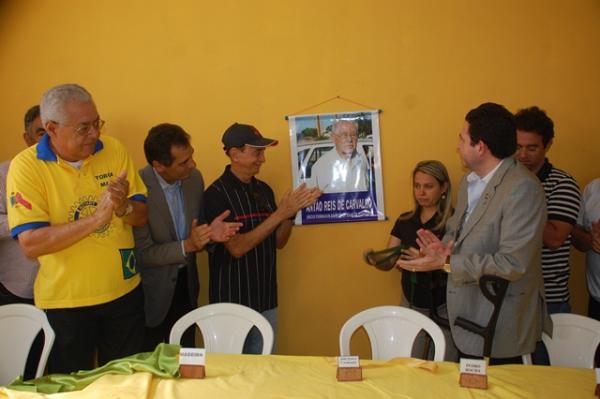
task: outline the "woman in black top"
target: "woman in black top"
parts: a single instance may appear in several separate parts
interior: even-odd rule
[[[453,210],[451,204],[451,183],[446,168],[441,162],[433,160],[420,161],[414,169],[412,174],[414,209],[401,215],[396,222],[392,230],[388,243],[388,247],[394,247],[402,243],[410,245],[411,249],[403,252],[402,258],[409,259],[419,256],[416,232],[422,228],[430,230],[441,238],[444,234],[446,222],[451,215]],[[441,326],[446,338],[446,360],[455,360],[456,354],[447,325],[446,294],[446,286],[447,274],[441,270],[429,272],[412,272],[399,268],[402,272],[402,285],[405,305],[424,314]],[[413,356],[426,358],[432,357],[433,352],[426,353],[429,339],[425,333],[421,332],[418,337],[413,348]]]

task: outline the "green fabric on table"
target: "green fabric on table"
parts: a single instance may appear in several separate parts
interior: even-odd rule
[[[179,363],[178,358],[180,346],[160,343],[153,352],[146,352],[111,361],[101,367],[91,370],[74,372],[69,374],[53,374],[26,381],[19,377],[6,387],[15,390],[51,394],[51,393],[66,392],[81,390],[102,376],[108,374],[132,374],[136,372],[148,372],[162,378],[170,378],[179,377]]]

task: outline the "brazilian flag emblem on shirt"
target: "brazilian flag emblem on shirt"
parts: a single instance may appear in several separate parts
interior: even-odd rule
[[[125,280],[131,278],[137,274],[136,265],[136,260],[134,255],[133,248],[128,249],[119,249],[121,257],[122,264],[122,268],[123,276]]]

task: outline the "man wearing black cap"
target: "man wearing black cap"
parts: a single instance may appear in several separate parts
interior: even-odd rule
[[[279,204],[275,202],[274,194],[270,186],[255,177],[265,161],[264,152],[266,148],[277,144],[276,140],[264,138],[254,126],[234,123],[225,132],[222,139],[225,151],[230,161],[224,172],[205,192],[205,214],[209,223],[225,210],[232,210],[226,221],[244,223],[238,233],[227,242],[217,244],[213,252],[209,254],[210,283],[209,288],[209,303],[227,302],[238,303],[254,309],[263,314],[276,331],[277,313],[276,249],[284,248],[291,233],[292,221],[298,211],[313,204],[321,194],[318,189],[308,189],[304,184],[295,189],[284,194]],[[254,327],[248,336],[243,353],[262,353],[262,337]]]

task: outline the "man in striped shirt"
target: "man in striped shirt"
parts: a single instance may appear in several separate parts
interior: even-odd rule
[[[600,321],[600,178],[596,178],[586,186],[583,195],[580,213],[578,220],[578,224],[573,231],[573,244],[579,250],[586,253],[586,274],[589,293],[588,316]],[[596,367],[600,367],[600,348],[596,349],[595,361]]]
[[[231,162],[225,169],[224,173],[206,190],[204,197],[206,218],[209,223],[226,210],[232,211],[226,221],[244,223],[237,235],[233,236],[228,242],[216,244],[213,251],[209,253],[209,303],[227,302],[238,303],[249,307],[263,314],[275,331],[277,323],[277,301],[276,250],[285,247],[291,233],[292,221],[299,210],[313,204],[320,195],[319,189],[308,189],[304,184],[292,191],[286,191],[278,205],[269,185],[255,177],[265,161],[264,153],[266,148],[277,144],[276,140],[264,138],[254,126],[235,123],[226,130],[222,139],[225,151]],[[262,353],[262,337],[254,327],[248,336],[243,353]]]
[[[542,253],[542,264],[546,302],[549,314],[558,313],[571,313],[568,283],[570,271],[569,259],[571,240],[571,233],[577,221],[581,199],[579,187],[575,179],[566,172],[553,166],[547,159],[546,155],[552,144],[554,136],[554,124],[544,111],[534,106],[519,111],[515,116],[517,128],[517,149],[516,156],[527,168],[538,176],[545,190],[547,209],[547,221],[544,229]],[[534,353],[534,363],[537,357]]]

